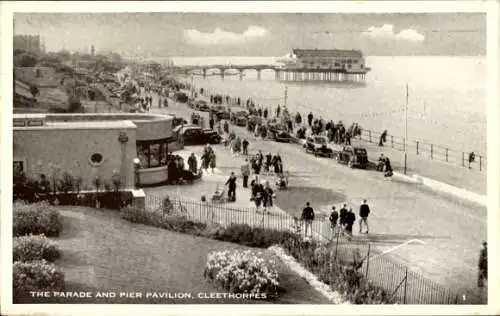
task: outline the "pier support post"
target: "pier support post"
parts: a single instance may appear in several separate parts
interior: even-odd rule
[[[261,70],[257,70],[257,79],[260,80],[261,80]]]
[[[205,68],[201,71],[203,71],[203,78],[206,79],[206,74],[207,70]]]
[[[222,80],[224,80],[224,76],[225,70],[222,68],[218,70],[220,70],[220,75]]]
[[[241,82],[243,78],[243,71],[241,68],[239,71],[239,78]]]

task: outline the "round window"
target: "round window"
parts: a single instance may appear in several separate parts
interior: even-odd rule
[[[99,153],[95,153],[91,155],[90,160],[93,164],[100,164],[103,160],[103,156]]]

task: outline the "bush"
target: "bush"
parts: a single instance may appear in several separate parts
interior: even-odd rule
[[[169,215],[158,212],[150,212],[130,207],[126,207],[121,210],[121,217],[131,222],[143,224],[162,228],[182,233],[186,233],[198,236],[204,235],[207,225],[204,223],[195,222],[190,220],[185,216],[181,215]]]
[[[279,287],[279,279],[277,270],[272,263],[266,261],[259,256],[263,254],[250,251],[236,251],[231,251],[213,252],[208,255],[208,259],[204,271],[204,276],[209,279],[214,281],[224,289],[233,293],[241,293],[264,294],[267,296],[273,296],[277,295]]]
[[[14,262],[13,267],[13,288],[14,302],[20,299],[30,297],[29,291],[60,291],[64,290],[64,273],[54,265],[43,260],[40,261],[22,262]]]
[[[30,235],[28,236],[15,237],[13,241],[13,260],[25,262],[26,261],[31,261],[42,260],[53,261],[60,258],[60,252],[56,245],[43,235]]]
[[[212,237],[213,238],[218,240],[232,242],[253,247],[266,248],[276,244],[280,244],[290,238],[295,238],[293,232],[287,232],[271,229],[252,227],[246,224],[232,224]]]
[[[294,240],[290,240],[282,244],[285,250],[299,262],[312,272],[323,282],[327,284],[334,290],[340,293],[350,302],[354,304],[390,304],[394,303],[394,299],[384,290],[380,287],[373,285],[365,279],[363,273],[359,271],[363,264],[363,260],[360,253],[357,249],[351,252],[347,255],[343,253],[341,257],[339,253],[335,256],[335,248],[330,245],[321,245],[315,241],[305,241],[298,239]]]
[[[43,202],[34,204],[26,204],[22,202],[15,202],[13,209],[13,234],[15,237],[19,236],[32,234],[34,235],[43,234],[50,237],[58,236],[62,228],[61,218],[59,212],[51,207],[47,202]]]

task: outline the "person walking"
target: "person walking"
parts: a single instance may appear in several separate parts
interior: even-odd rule
[[[370,209],[367,203],[367,202],[366,198],[361,205],[360,207],[359,214],[360,218],[359,223],[359,232],[361,235],[362,231],[362,229],[363,223],[366,227],[366,232],[364,233],[368,234],[369,231],[368,218],[370,211]]]
[[[482,288],[484,287],[484,283],[485,279],[487,282],[488,261],[487,254],[487,242],[483,241],[480,252],[478,266],[478,287]]]
[[[212,150],[209,155],[210,159],[209,157],[210,163],[210,167],[212,171],[212,174],[216,173],[214,171],[214,170],[216,166],[216,156],[214,152]]]
[[[329,219],[333,235],[335,235],[338,233],[337,228],[337,222],[339,218],[339,214],[335,207],[336,206],[332,206],[332,211],[329,217]]]
[[[242,143],[242,145],[243,155],[247,156],[248,154],[248,149],[249,143],[247,139],[245,138]]]
[[[214,114],[211,113],[210,116],[209,122],[209,126],[211,130],[214,130],[214,126],[215,122],[214,118]]]
[[[355,223],[356,218],[354,213],[352,210],[352,208],[350,208],[348,212],[346,214],[346,229],[345,229],[348,236],[348,240],[351,240],[352,235],[353,237],[353,231],[352,233],[354,223]]]
[[[314,211],[309,202],[306,202],[306,207],[303,209],[301,217],[301,220],[303,220],[305,224],[305,235],[306,237],[309,230],[311,238],[312,236],[312,223],[314,219]]]
[[[279,119],[281,110],[279,103],[276,110],[276,117],[278,117]]]
[[[272,162],[273,155],[269,152],[265,157],[264,172],[269,175],[270,171],[270,169]]]
[[[468,168],[471,169],[471,163],[474,163],[475,159],[475,154],[474,152],[470,152],[469,154],[468,161]]]
[[[347,214],[348,213],[347,204],[344,204],[339,213],[339,223],[340,227],[339,228],[342,234],[345,234],[345,230]]]
[[[381,147],[385,145],[383,145],[386,141],[387,134],[387,130],[384,130],[380,136],[379,141],[378,147],[379,146]]]
[[[228,200],[232,202],[235,202],[236,200],[236,186],[237,188],[236,181],[237,179],[233,171],[231,174],[229,178],[226,182],[226,185],[228,185]]]
[[[248,180],[250,173],[250,166],[248,160],[249,159],[245,159],[245,162],[241,168],[242,177],[243,181],[243,188],[247,188],[248,186]]]
[[[308,124],[311,128],[312,124],[313,118],[313,115],[311,111],[308,115],[307,120],[308,118]]]
[[[263,185],[262,196],[264,212],[266,212],[268,207],[272,207],[273,205],[273,199],[274,193],[269,183],[269,181],[266,181],[264,187]]]
[[[194,153],[191,153],[191,154],[188,159],[188,163],[189,169],[193,174],[196,174],[197,173],[197,169],[198,163],[196,157]]]

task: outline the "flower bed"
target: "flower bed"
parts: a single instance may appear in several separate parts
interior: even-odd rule
[[[31,291],[60,291],[64,290],[64,274],[53,263],[48,263],[44,260],[39,261],[23,262],[18,261],[13,264],[13,289],[14,303],[15,303],[29,297]]]
[[[390,304],[394,303],[394,299],[382,288],[374,285],[367,281],[360,269],[362,268],[364,259],[362,259],[359,251],[355,250],[350,254],[349,258],[343,259],[335,258],[333,247],[319,243],[313,240],[303,240],[299,238],[297,239],[290,239],[281,245],[286,251],[289,254],[311,271],[323,282],[327,284],[333,289],[341,294],[345,299],[353,304]]]
[[[53,261],[60,257],[60,252],[56,245],[47,238],[43,235],[31,235],[27,236],[15,237],[13,241],[13,261],[21,261],[23,262],[30,261],[42,260]]]
[[[22,202],[16,202],[13,206],[13,236],[19,236],[33,234],[37,235],[42,234],[52,237],[53,236],[58,236],[62,228],[61,218],[59,212],[51,207],[48,203],[44,202],[33,204],[26,204]]]
[[[344,300],[344,298],[337,291],[333,291],[328,285],[320,281],[316,276],[306,269],[296,261],[293,257],[288,255],[281,247],[277,246],[273,246],[268,248],[279,257],[289,268],[307,281],[314,289],[322,294],[326,297],[333,303],[337,305],[344,304],[349,304],[349,302]]]
[[[214,281],[225,290],[234,293],[248,293],[254,297],[265,298],[276,296],[279,288],[279,280],[277,270],[271,262],[267,262],[261,257],[262,253],[258,253],[251,251],[237,251],[229,251],[213,252],[208,255],[208,259],[204,271],[204,276],[209,279]]]

